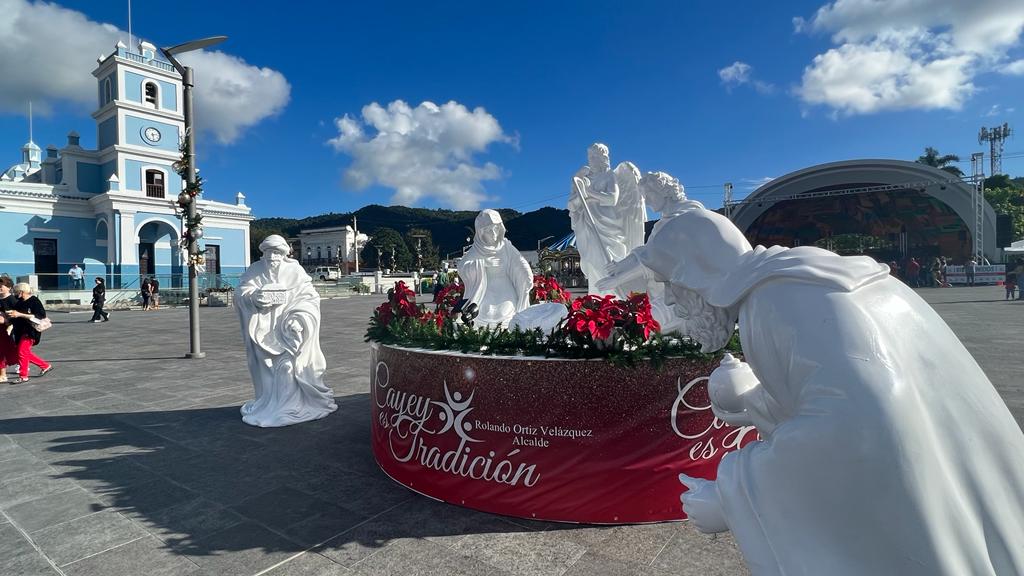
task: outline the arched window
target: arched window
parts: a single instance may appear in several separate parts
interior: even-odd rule
[[[148,80],[144,85],[144,103],[155,108],[159,108],[159,98],[158,87],[156,83]]]
[[[110,78],[106,78],[104,82],[104,98],[102,104],[104,105],[112,101],[112,84]]]
[[[145,172],[146,185],[145,183],[147,197],[158,198],[165,198],[165,180],[163,172],[159,170],[151,169]]]

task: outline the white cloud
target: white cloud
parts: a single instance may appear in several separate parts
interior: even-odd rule
[[[91,74],[98,56],[110,54],[119,40],[127,41],[127,34],[114,26],[89,20],[83,13],[53,4],[23,0],[0,0],[0,69],[0,77],[5,79],[0,88],[0,112],[24,113],[28,101],[32,100],[36,111],[47,115],[57,103],[69,103],[88,110],[97,104],[96,80]],[[213,133],[221,143],[230,143],[246,128],[283,109],[289,99],[290,87],[284,77],[277,71],[252,66],[240,59],[218,52],[188,54],[188,62],[196,64],[195,101],[198,128]]]
[[[1016,111],[1014,107],[1010,107],[1004,108],[998,104],[993,104],[989,109],[983,116],[986,117],[993,117],[1000,116],[1006,114],[1011,114]]]
[[[760,178],[752,179],[749,178],[741,179],[741,181],[744,185],[745,189],[750,190],[755,190],[768,183],[775,179],[775,177],[769,177],[765,176]]]
[[[1024,75],[1024,59],[1020,59],[1009,63],[1001,67],[1000,70],[1003,74],[1012,75]]]
[[[739,85],[748,82],[750,78],[750,73],[752,68],[749,64],[739,61],[737,61],[729,66],[719,70],[718,74],[722,82],[728,86],[733,85]]]
[[[728,66],[717,71],[721,81],[730,92],[732,88],[746,84],[752,85],[758,92],[763,94],[771,92],[774,88],[771,84],[753,78],[753,66],[739,60]]]
[[[394,189],[391,202],[412,207],[432,198],[443,206],[465,210],[477,210],[483,202],[489,199],[481,182],[502,177],[501,169],[491,162],[477,163],[474,156],[485,151],[490,144],[497,142],[516,144],[514,139],[505,135],[497,119],[480,107],[470,110],[462,104],[452,101],[439,106],[431,102],[424,102],[412,109],[405,101],[397,100],[384,107],[375,102],[363,107],[360,119],[345,115],[335,120],[339,135],[328,142],[335,150],[349,154],[353,161],[344,174],[344,183],[357,191],[375,184]]]
[[[290,85],[282,74],[276,70],[250,65],[240,58],[217,51],[198,51],[181,55],[179,59],[183,64],[193,67],[196,86],[194,90],[196,124],[199,130],[213,133],[222,144],[228,144],[236,140],[242,131],[257,124],[266,118],[276,115],[282,111],[290,99]]]
[[[946,0],[837,0],[820,8],[810,20],[794,19],[795,31],[829,32],[837,46],[818,56],[805,69],[797,94],[806,104],[826,106],[841,114],[864,114],[887,110],[910,109],[959,109],[977,89],[973,79],[981,72],[998,68],[1024,29],[1024,3],[1019,0],[977,0],[970,2],[950,2]]]

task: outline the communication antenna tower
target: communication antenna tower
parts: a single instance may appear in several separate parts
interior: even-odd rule
[[[990,142],[990,176],[1003,173],[1001,166],[1001,159],[1003,152],[1004,141],[1011,135],[1011,130],[1007,122],[1002,125],[991,128],[982,127],[979,132],[978,140],[980,144],[986,142]]]
[[[730,181],[724,184],[724,192],[723,211],[725,216],[731,220],[732,208],[732,195],[733,185]]]

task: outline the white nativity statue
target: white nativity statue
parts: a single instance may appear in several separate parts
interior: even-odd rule
[[[683,186],[677,179],[664,172],[649,172],[642,177],[639,185],[647,207],[661,215],[651,233],[651,238],[655,237],[673,217],[687,210],[704,209],[703,205],[699,202],[687,199]],[[663,333],[676,332],[687,334],[684,320],[676,314],[666,298],[665,284],[644,273],[645,281],[653,316],[658,321]],[[612,264],[605,273],[613,273],[620,265]],[[639,273],[644,272],[645,268],[637,266],[632,269]],[[636,258],[632,253],[626,258]]]
[[[582,271],[588,280],[590,294],[599,294],[595,284],[605,275],[605,268],[611,263],[622,259],[633,249],[643,244],[646,209],[639,188],[640,173],[636,166],[629,162],[620,163],[613,172],[611,168],[608,146],[596,142],[588,148],[588,164],[580,169],[574,177],[568,207]],[[642,282],[635,285],[623,285],[618,288],[619,296],[627,296],[632,291],[645,291],[645,287]]]
[[[248,364],[255,390],[255,398],[241,406],[242,419],[247,424],[263,427],[279,427],[322,418],[337,409],[332,390],[322,382],[327,363],[320,347],[320,298],[309,276],[296,261],[288,257],[290,247],[285,239],[277,235],[270,235],[259,245],[263,258],[251,265],[241,277],[236,305],[240,316],[242,333],[245,340]]]
[[[458,268],[458,273],[465,286],[464,292],[465,306],[477,305],[478,314],[475,320],[476,325],[493,328],[501,325],[507,327],[514,315],[529,306],[529,292],[533,285],[533,276],[530,266],[520,253],[505,237],[505,227],[498,212],[487,209],[480,212],[475,220],[475,235],[473,244],[460,261]]]
[[[688,490],[682,494],[683,509],[698,529],[707,532],[732,531],[754,576],[790,574],[844,576],[875,574],[926,575],[1024,575],[1024,435],[984,372],[932,307],[870,257],[844,257],[816,248],[752,247],[729,219],[709,210],[691,208],[672,217],[615,273],[627,278],[638,265],[663,283],[691,333],[709,350],[720,349],[732,335],[737,318],[746,366],[731,358],[713,375],[709,391],[715,413],[736,425],[755,425],[762,438],[722,457],[715,481],[680,476]]]

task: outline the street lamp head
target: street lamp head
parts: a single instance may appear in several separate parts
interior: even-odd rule
[[[167,48],[160,49],[165,55],[169,54],[173,55],[205,48],[222,42],[227,40],[227,36],[214,36],[186,42]]]
[[[167,48],[160,49],[166,58],[183,77],[185,76],[185,68],[173,55],[205,48],[220,43],[226,40],[228,36],[214,36],[211,37],[190,41]]]

